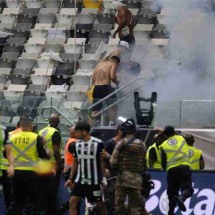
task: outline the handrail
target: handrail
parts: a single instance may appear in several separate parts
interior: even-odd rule
[[[58,112],[59,115],[64,117],[64,119],[66,119],[71,125],[75,126],[75,123],[71,121],[60,111],[55,107],[51,106],[47,106],[43,108],[41,112],[41,117],[44,121],[48,121],[49,120],[45,118],[43,114],[46,109],[53,109]]]
[[[100,104],[100,103],[104,103],[103,102],[119,92],[129,86],[137,81],[141,80],[142,79],[144,78],[142,77],[137,77],[137,78],[129,82],[129,83],[118,89],[117,89],[113,92],[107,96],[95,103],[90,106],[89,105],[88,111],[89,111],[94,107]]]
[[[102,114],[103,112],[108,110],[115,105],[121,101],[128,97],[133,93],[135,93],[133,92],[140,89],[144,86],[141,86],[133,90],[129,93],[127,94],[123,97],[119,99],[107,107],[106,107],[99,112],[94,115],[94,117],[96,117]]]

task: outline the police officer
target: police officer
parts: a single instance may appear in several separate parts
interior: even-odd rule
[[[41,130],[39,131],[39,135],[44,138],[42,139],[44,140],[46,149],[50,157],[51,162],[52,160],[56,165],[56,174],[51,176],[49,176],[43,179],[41,186],[44,186],[44,200],[45,202],[43,203],[46,208],[46,214],[56,215],[57,211],[57,198],[59,185],[60,181],[61,171],[63,167],[61,159],[61,134],[59,129],[58,128],[59,122],[60,124],[59,116],[55,114],[52,114],[49,121],[49,125]]]
[[[184,202],[187,198],[191,197],[194,191],[192,187],[192,174],[190,169],[189,148],[185,140],[182,136],[176,134],[174,127],[170,126],[166,126],[163,132],[167,139],[160,147],[161,153],[161,157],[162,165],[163,169],[166,169],[167,173],[167,181],[168,185],[167,192],[169,200],[169,210],[168,215],[174,215],[174,210],[177,203],[181,211],[186,211],[186,206],[185,208]],[[179,195],[179,191],[182,193]]]
[[[115,214],[118,215],[126,214],[126,210],[125,205],[126,196],[128,196],[129,208],[132,215],[140,215],[142,211],[141,191],[142,183],[142,175],[145,170],[146,166],[145,156],[146,152],[144,143],[140,139],[135,138],[136,128],[135,121],[132,119],[128,119],[126,122],[122,123],[121,128],[124,137],[117,144],[111,157],[110,162],[113,168],[117,168],[118,174],[117,173],[115,196]]]
[[[205,164],[202,153],[202,150],[199,149],[193,146],[195,141],[195,139],[193,135],[189,134],[187,134],[186,136],[185,134],[185,139],[187,143],[190,147],[189,150],[189,154],[191,161],[191,166],[192,170],[201,170],[205,168]]]
[[[31,119],[27,117],[23,117],[20,123],[21,131],[15,134],[10,137],[9,142],[12,146],[12,150],[14,158],[14,165],[15,171],[13,179],[12,177],[12,182],[13,196],[14,200],[11,205],[10,212],[11,215],[21,215],[26,204],[27,199],[31,199],[33,205],[33,210],[38,210],[36,203],[37,201],[36,196],[35,177],[34,168],[40,158],[49,159],[44,148],[42,139],[36,134],[32,132],[33,128]]]
[[[159,147],[164,141],[165,139],[164,135],[161,133],[154,135],[154,144],[151,145],[148,149],[146,155],[147,163],[147,167],[150,168],[158,169],[162,169],[161,160],[160,152]]]

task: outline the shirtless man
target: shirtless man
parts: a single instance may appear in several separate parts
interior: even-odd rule
[[[126,5],[119,1],[115,1],[110,5],[110,9],[114,10],[115,11],[115,15],[116,23],[118,24],[118,28],[116,30],[113,35],[113,38],[115,38],[118,33],[119,39],[128,42],[130,46],[130,49],[134,49],[133,48],[135,44],[135,40],[134,36],[133,31],[135,24],[133,16],[131,12],[127,7]]]
[[[111,86],[111,82],[115,83],[117,85],[120,83],[117,79],[116,72],[119,62],[120,64],[120,60],[117,56],[113,56],[109,58],[111,59],[101,61],[96,67],[93,73],[93,77],[92,77],[94,85],[95,85],[93,92],[93,104],[94,104],[105,97],[112,93],[115,89]],[[116,118],[116,110],[117,109],[113,108],[109,112],[109,122],[113,124]],[[102,103],[99,104],[93,107],[93,116],[100,111],[103,107],[102,108]],[[109,105],[114,102],[115,98],[116,100],[116,95],[112,95],[114,96],[111,96],[109,101],[108,104]]]

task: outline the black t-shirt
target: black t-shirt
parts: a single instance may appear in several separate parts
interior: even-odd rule
[[[55,145],[60,145],[61,143],[61,134],[59,130],[57,132],[56,130],[52,136],[52,144]]]
[[[69,152],[73,154],[74,158],[78,159],[78,169],[77,174],[74,181],[77,183],[89,185],[98,185],[101,183],[102,177],[100,161],[100,154],[104,148],[104,146],[103,142],[99,139],[92,137],[91,138],[88,142],[84,142],[83,140],[77,140],[77,142],[73,144],[70,144],[69,149],[68,147]]]
[[[113,138],[105,142],[105,149],[111,156],[113,152],[116,145],[116,143],[114,139]]]
[[[43,138],[38,135],[37,140],[37,149],[39,157],[43,159],[49,159],[49,157],[45,150],[43,142]]]

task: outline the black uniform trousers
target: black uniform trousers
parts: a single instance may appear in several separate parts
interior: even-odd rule
[[[6,210],[7,212],[9,208],[12,201],[12,195],[11,180],[8,176],[7,170],[2,170],[2,183],[4,198]]]
[[[189,167],[190,166],[179,166],[177,167],[171,168],[167,173],[167,181],[168,185],[167,192],[169,200],[169,211],[168,215],[174,215],[174,210],[176,206],[176,204],[174,200],[174,196],[179,196],[179,191],[181,191],[180,197],[184,202],[187,198],[191,197],[194,191],[192,185],[192,173]]]
[[[39,214],[40,212],[38,207],[37,196],[37,186],[35,173],[33,171],[19,170],[15,170],[15,173],[13,178],[12,179],[13,199],[9,212],[10,215],[22,215],[25,207],[30,203],[32,212],[31,214]]]
[[[38,177],[39,182],[38,183],[40,192],[39,196],[40,202],[40,207],[42,210],[44,215],[55,215],[57,214],[58,206],[58,200],[57,202],[58,197],[58,193],[61,175],[61,171],[59,171],[55,174],[57,175],[44,176]]]

